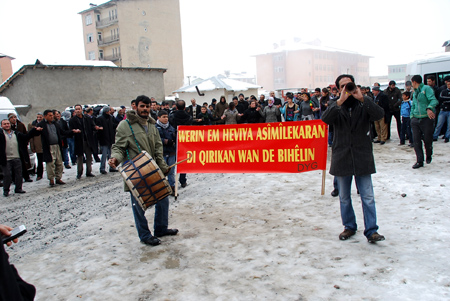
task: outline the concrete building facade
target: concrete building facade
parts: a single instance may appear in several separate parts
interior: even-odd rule
[[[159,99],[164,99],[164,75],[165,69],[147,68],[132,68],[87,66],[25,65],[5,82],[0,87],[0,95],[8,97],[14,105],[28,105],[30,109],[23,113],[19,112],[25,123],[34,120],[37,112],[42,112],[47,109],[63,110],[67,107],[77,104],[108,104],[112,106],[118,106],[122,105],[129,106],[132,99],[139,95],[145,95]]]
[[[338,75],[346,73],[354,75],[358,84],[365,85],[370,85],[369,70],[369,59],[370,57],[353,52],[315,45],[303,44],[295,44],[288,48],[273,51],[269,53],[256,55],[257,83],[262,86],[267,90],[296,89],[303,88],[313,89],[317,87],[323,88],[333,84]]]
[[[112,0],[100,5],[94,6],[79,13],[82,17],[83,29],[83,36],[85,48],[85,56],[87,60],[108,60],[114,62],[117,66],[126,67],[161,68],[168,69],[164,76],[165,90],[165,96],[183,85],[184,74],[183,65],[180,11],[179,0]]]

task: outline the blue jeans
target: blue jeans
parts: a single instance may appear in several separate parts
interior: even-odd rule
[[[68,147],[63,147],[62,149],[63,157],[63,161],[65,166],[69,165]]]
[[[375,203],[371,175],[367,175],[363,176],[355,176],[356,185],[360,193],[362,204],[365,228],[364,233],[365,237],[369,237],[378,230]],[[354,231],[358,230],[357,229],[356,219],[352,204],[351,193],[351,185],[353,176],[336,176],[338,183],[339,189],[340,207],[342,222],[345,228]]]
[[[433,135],[433,139],[437,139],[441,130],[445,123],[447,124],[447,129],[445,134],[445,138],[450,139],[450,111],[440,111],[439,115],[438,116],[438,121]]]
[[[172,168],[169,173],[168,176],[169,185],[172,187],[176,186],[175,185],[175,172],[174,174],[175,168]],[[173,165],[176,161],[176,155],[172,155],[174,156],[164,156],[165,161],[169,167],[170,166]]]
[[[100,146],[102,156],[101,159],[100,168],[100,172],[105,171],[106,162],[111,156],[111,147],[109,146]]]
[[[73,165],[77,162],[77,157],[74,153],[74,138],[67,138],[69,152],[71,160]]]
[[[133,214],[138,235],[141,241],[145,241],[151,238],[152,236],[151,232],[148,226],[148,222],[145,216],[145,212],[142,208],[139,203],[130,192],[132,207]],[[169,201],[168,197],[166,197],[158,202],[155,206],[154,227],[154,231],[157,232],[163,233],[167,230],[168,226],[168,221]]]

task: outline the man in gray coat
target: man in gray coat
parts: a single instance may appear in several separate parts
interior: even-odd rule
[[[326,123],[334,126],[334,139],[332,147],[332,156],[330,174],[335,176],[338,184],[341,216],[345,229],[338,237],[342,240],[346,240],[355,234],[357,229],[356,219],[351,200],[351,188],[352,178],[355,177],[355,181],[361,197],[363,209],[365,230],[364,234],[370,242],[383,241],[385,237],[377,233],[378,228],[377,224],[375,203],[371,175],[376,172],[370,133],[370,122],[378,120],[384,117],[384,111],[368,97],[362,95],[361,91],[354,83],[353,75],[342,74],[336,80],[336,85],[340,92],[340,98],[331,104],[322,116],[322,120]]]

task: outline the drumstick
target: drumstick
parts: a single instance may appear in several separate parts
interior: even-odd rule
[[[175,163],[172,165],[168,167],[171,168],[177,165],[190,159],[191,159],[192,155],[192,154],[191,152],[187,152],[187,153],[189,156],[189,157],[185,159]]]

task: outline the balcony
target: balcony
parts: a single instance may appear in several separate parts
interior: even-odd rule
[[[99,21],[96,21],[96,28],[101,29],[101,28],[105,28],[107,27],[115,24],[118,23],[118,19],[117,18],[113,19],[106,18]]]
[[[119,39],[119,35],[116,36],[111,37],[107,37],[101,39],[103,40],[98,40],[98,46],[106,46],[111,45],[117,43],[119,43],[120,37]]]
[[[109,56],[104,56],[103,58],[99,58],[100,61],[110,61],[114,62],[119,61],[121,60],[121,56],[119,55],[111,55]]]

